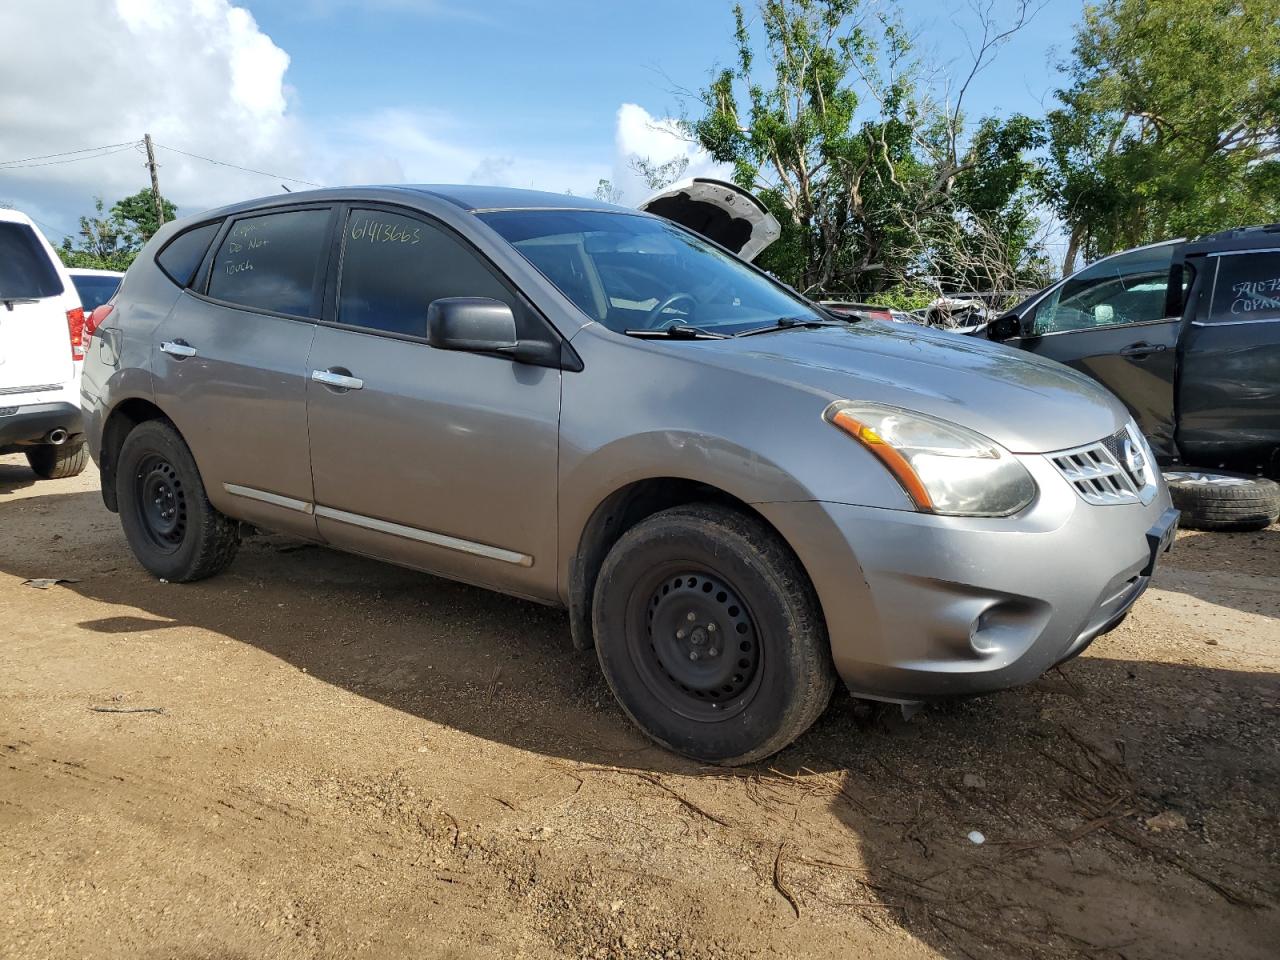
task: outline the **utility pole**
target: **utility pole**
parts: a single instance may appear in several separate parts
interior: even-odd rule
[[[147,132],[144,136],[145,147],[147,158],[147,164],[150,174],[153,198],[157,220],[157,227],[162,226],[165,222],[164,209],[158,181],[158,169],[155,159],[151,135]]]

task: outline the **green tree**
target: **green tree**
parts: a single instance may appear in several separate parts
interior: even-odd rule
[[[1061,106],[1047,117],[1046,194],[1071,235],[1064,271],[1069,273],[1082,253],[1087,259],[1123,248],[1173,237],[1280,218],[1280,0],[1106,0],[1086,6],[1067,67],[1072,85],[1057,94]]]
[[[990,4],[976,7],[981,31],[968,72],[950,84],[954,97],[936,98],[922,78],[926,71],[895,8],[860,0],[760,0],[757,29],[750,30],[742,6],[735,6],[735,63],[717,73],[701,97],[702,115],[688,125],[692,135],[716,160],[733,165],[735,181],[756,193],[782,224],[782,238],[761,255],[761,264],[805,291],[867,291],[927,278],[939,289],[972,282],[994,250],[1004,250],[1001,261],[1020,269],[1032,219],[1027,186],[1034,169],[1023,157],[1036,145],[1035,125],[1021,117],[985,120],[970,137],[962,106],[966,89],[1003,43],[1031,19],[1027,2],[1015,2],[1013,19],[1003,28],[992,18]],[[965,263],[950,259],[960,249]],[[967,233],[982,239],[964,244]],[[1000,148],[1013,150],[1012,163]]]
[[[146,243],[159,228],[150,189],[144,189],[118,201],[105,214],[103,198],[95,198],[95,215],[79,217],[80,229],[77,237],[64,237],[58,252],[65,265],[72,267],[119,270],[126,270]],[[166,221],[176,218],[177,207],[163,198]]]

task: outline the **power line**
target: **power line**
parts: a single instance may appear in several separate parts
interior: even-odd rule
[[[46,160],[52,158],[68,156],[75,154],[87,153],[119,147],[132,146],[141,141],[124,142],[75,150],[36,156],[8,161],[0,161],[0,166],[5,166],[11,164],[26,163],[31,161]]]
[[[6,164],[0,164],[0,172],[22,169],[42,167],[53,165],[58,165],[77,162],[84,160],[97,159],[123,152],[138,147],[137,142],[132,142],[122,145],[117,145],[115,149],[94,148],[105,152],[76,156],[58,160],[51,160],[35,163],[28,163],[11,161]]]
[[[153,141],[155,146],[189,157],[206,161],[213,164],[268,177],[279,180],[285,180],[314,187],[321,187],[325,185],[298,178],[290,177],[245,167],[192,153],[185,151]]]

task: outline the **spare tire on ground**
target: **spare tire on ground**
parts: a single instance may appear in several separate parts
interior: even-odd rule
[[[1187,528],[1207,530],[1255,530],[1267,527],[1280,516],[1280,484],[1261,477],[1218,471],[1191,469],[1165,471],[1164,476],[1168,485],[1173,503],[1182,513],[1180,525]]]

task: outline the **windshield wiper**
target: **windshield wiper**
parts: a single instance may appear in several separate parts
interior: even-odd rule
[[[840,325],[845,321],[833,320],[824,320],[819,318],[805,317],[780,317],[772,324],[742,332],[734,336],[742,337],[784,330],[803,328],[816,328]]]
[[[622,331],[628,336],[645,339],[726,339],[727,335],[684,324],[673,324],[663,328],[649,329],[629,329]]]
[[[13,311],[15,304],[24,304],[37,303],[37,299],[24,297],[7,297],[0,294],[0,302],[3,302],[8,311]]]

